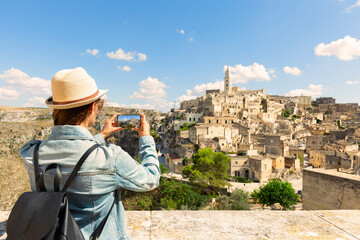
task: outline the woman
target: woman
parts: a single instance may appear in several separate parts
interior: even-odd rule
[[[94,136],[87,130],[94,125],[97,113],[103,107],[103,100],[99,98],[108,91],[98,89],[95,82],[86,72],[83,68],[61,70],[55,74],[51,82],[53,95],[46,100],[46,104],[53,109],[54,127],[49,137],[41,143],[39,150],[39,159],[40,169],[44,170],[49,164],[55,163],[61,166],[62,174],[60,189],[62,188],[77,162],[86,150],[98,142],[101,146],[94,150],[85,161],[77,175],[67,191],[72,214],[86,239],[88,238],[111,209],[110,215],[99,239],[130,239],[126,226],[125,212],[120,197],[120,188],[136,191],[149,191],[155,189],[159,183],[160,173],[158,160],[154,141],[150,134],[150,127],[146,121],[145,116],[141,114],[141,124],[137,131],[140,137],[139,144],[139,156],[141,160],[141,164],[132,159],[129,154],[124,151],[118,146],[111,144],[107,145],[104,140],[113,133],[122,129],[112,125],[116,115],[107,120],[100,134]],[[28,172],[31,188],[34,192],[36,188],[34,179],[33,154],[37,140],[31,140],[21,148],[20,153],[23,158],[25,167]],[[54,176],[50,174],[45,174],[45,186],[48,191],[54,191],[53,184]],[[115,197],[115,205],[111,208]]]

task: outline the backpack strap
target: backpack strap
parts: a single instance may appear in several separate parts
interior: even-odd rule
[[[41,141],[39,141],[36,145],[34,151],[33,158],[34,164],[35,180],[36,190],[39,191],[46,191],[46,190],[43,184],[41,187],[38,183],[40,177],[39,161],[38,160],[39,156],[38,151],[39,151],[39,147],[41,143]]]
[[[110,214],[112,210],[116,200],[116,194],[115,196],[116,191],[114,191],[114,200],[111,207],[109,211],[97,228],[96,228],[90,237],[90,240],[97,240],[101,234],[103,229]]]
[[[67,192],[66,191],[73,180],[77,174],[77,173],[86,159],[96,148],[100,146],[99,144],[96,144],[91,147],[85,152],[77,163],[74,169],[71,173],[62,190],[60,191],[65,192]]]
[[[44,172],[45,174],[48,170],[56,168],[54,179],[54,191],[56,192],[60,192],[60,183],[62,172],[58,164],[53,163],[49,165],[48,165]],[[39,186],[45,188],[44,181],[44,174],[41,174],[38,182]]]

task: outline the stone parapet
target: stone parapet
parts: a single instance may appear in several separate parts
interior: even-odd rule
[[[289,239],[293,240],[302,239],[346,239],[353,240],[360,239],[360,230],[359,226],[360,218],[360,210],[337,210],[335,211],[151,211],[127,211],[127,218],[128,228],[133,239],[170,240],[186,239],[191,240],[207,240],[216,239],[227,240],[242,239],[246,240],[267,239]],[[9,212],[0,212],[0,239],[6,239],[6,235],[4,231]]]
[[[335,170],[329,170],[312,168],[308,168],[303,170],[303,187],[302,194],[303,210],[326,210],[349,209],[360,209],[360,176],[338,172]]]

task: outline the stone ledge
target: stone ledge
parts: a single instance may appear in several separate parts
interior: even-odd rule
[[[139,239],[164,240],[191,239],[203,240],[214,239],[242,239],[246,240],[259,239],[289,239],[293,240],[300,239],[335,239],[360,240],[360,210],[330,210],[328,211],[151,211],[127,211],[128,228],[134,240]],[[0,239],[6,239],[6,235],[4,231],[9,212],[0,212]]]

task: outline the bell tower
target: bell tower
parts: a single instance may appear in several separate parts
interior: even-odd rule
[[[228,93],[231,92],[232,86],[231,80],[230,78],[229,67],[227,67],[227,69],[225,73],[224,84],[224,92]]]

